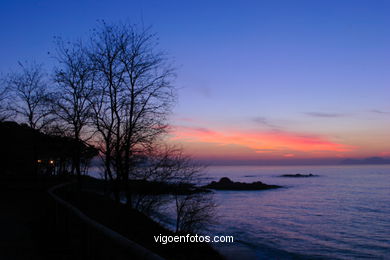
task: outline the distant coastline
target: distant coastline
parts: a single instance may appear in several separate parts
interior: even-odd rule
[[[386,158],[378,157],[368,157],[370,158],[358,159],[346,159],[342,161],[341,160],[341,164],[349,165],[364,164],[370,165],[381,164],[390,164],[390,159]]]
[[[219,158],[198,159],[198,162],[210,166],[246,166],[244,165],[252,166],[256,165],[261,166],[295,166],[316,165],[320,166],[322,165],[326,166],[333,165],[335,166],[340,165],[373,165],[390,164],[390,158],[378,157],[369,157],[365,158],[348,158],[344,159],[336,158],[330,158],[308,159],[295,159],[273,160],[249,160],[251,159],[243,160]]]

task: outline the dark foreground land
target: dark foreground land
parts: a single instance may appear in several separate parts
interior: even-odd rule
[[[1,187],[0,198],[0,259],[140,259],[130,253],[125,254],[125,258],[109,257],[115,255],[115,251],[121,250],[117,245],[97,232],[89,228],[66,210],[59,207],[48,194],[47,190],[54,185],[65,182],[67,179],[57,178],[29,178],[1,177],[0,182]],[[174,233],[164,228],[144,215],[123,205],[95,193],[80,191],[71,186],[60,190],[55,193],[76,207],[92,219],[117,232],[163,258],[170,259],[223,259],[220,255],[206,243],[169,243],[165,245],[154,242],[154,236],[163,235],[174,235]]]
[[[13,177],[1,177],[0,182],[0,204],[1,208],[0,221],[0,259],[62,259],[70,259],[75,256],[73,251],[58,233],[50,229],[50,223],[48,207],[48,196],[46,192],[47,188],[56,184],[58,180],[51,180],[26,177],[22,179]]]

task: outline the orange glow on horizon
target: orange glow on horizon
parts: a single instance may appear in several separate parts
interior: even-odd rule
[[[195,146],[199,146],[199,144],[203,144],[203,155],[207,156],[209,154],[219,155],[223,156],[225,152],[233,156],[258,156],[270,156],[280,158],[313,157],[326,156],[336,156],[336,154],[353,151],[357,147],[334,142],[325,137],[321,136],[294,133],[282,131],[270,131],[266,132],[256,131],[227,131],[215,131],[203,128],[178,126],[171,136],[171,141],[180,143],[190,150]],[[202,155],[201,147],[195,154]],[[233,150],[228,153],[228,149]]]

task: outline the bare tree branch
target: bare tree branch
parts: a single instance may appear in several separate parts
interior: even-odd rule
[[[27,123],[31,128],[41,130],[43,129],[52,122],[51,114],[48,108],[48,84],[45,78],[45,75],[42,68],[42,65],[34,63],[25,63],[19,62],[20,71],[7,74],[6,81],[10,96],[13,101],[10,105],[10,110],[14,111],[21,121]]]

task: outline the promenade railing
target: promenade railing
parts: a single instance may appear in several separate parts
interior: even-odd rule
[[[84,213],[69,202],[57,195],[55,191],[65,187],[72,183],[65,183],[51,187],[48,191],[54,205],[55,214],[53,223],[58,232],[66,237],[65,241],[70,241],[71,245],[80,249],[79,255],[80,259],[90,259],[94,260],[103,259],[112,260],[139,259],[162,260],[163,258],[149,250],[96,221]]]

